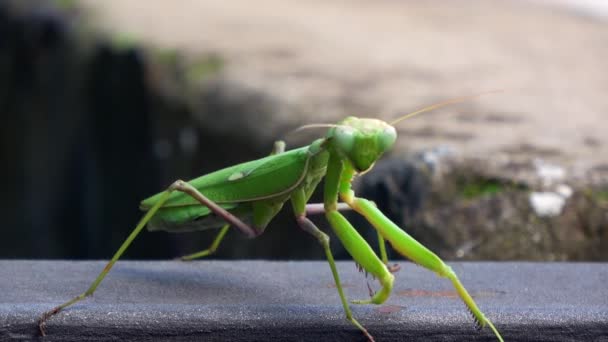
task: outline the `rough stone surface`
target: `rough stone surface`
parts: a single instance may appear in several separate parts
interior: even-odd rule
[[[254,340],[311,341],[362,340],[361,334],[346,321],[327,264],[323,262],[207,261],[185,263],[177,262],[145,262],[125,261],[117,264],[93,296],[52,318],[48,323],[45,341],[162,340],[250,341]],[[608,341],[608,265],[599,263],[452,263],[453,267],[480,307],[502,333],[506,341]],[[494,341],[490,331],[475,332],[471,319],[448,281],[412,264],[404,263],[398,274],[391,298],[383,305],[353,306],[354,315],[380,342],[413,339],[429,341]],[[0,340],[36,340],[36,318],[43,312],[84,290],[104,266],[103,261],[0,261]],[[365,277],[356,271],[352,262],[339,262],[338,266],[347,295],[350,299],[368,297]]]
[[[562,164],[576,177],[605,176],[608,151],[605,114],[608,104],[605,96],[607,77],[606,23],[600,14],[574,10],[550,2],[526,1],[489,1],[471,0],[455,2],[431,1],[300,1],[266,0],[253,3],[245,1],[186,1],[177,6],[163,1],[83,1],[93,11],[97,26],[148,45],[198,55],[212,54],[224,61],[221,72],[197,103],[202,122],[228,134],[245,128],[252,138],[267,142],[280,136],[299,123],[334,122],[345,115],[360,115],[388,119],[441,99],[495,89],[505,89],[505,93],[490,95],[400,124],[399,151],[446,144],[464,156],[508,160],[541,158]],[[209,110],[209,100],[238,106],[243,113],[219,116]]]

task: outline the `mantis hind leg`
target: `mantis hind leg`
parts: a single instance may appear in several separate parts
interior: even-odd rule
[[[307,212],[312,208],[316,208],[312,211],[319,211],[316,205],[311,206],[306,204],[308,198],[302,189],[296,189],[291,196],[291,201],[297,222],[301,229],[315,237],[322,246],[331,270],[346,317],[352,324],[362,331],[369,341],[375,341],[369,333],[354,317],[345,296],[335,262],[330,247],[330,239],[328,235],[323,232],[311,221],[306,216]]]
[[[225,224],[220,230],[211,244],[207,249],[194,253],[182,256],[183,257],[178,258],[183,261],[189,261],[200,258],[208,256],[214,254],[227,233],[231,224]],[[275,155],[280,154],[285,152],[286,145],[284,141],[279,140],[274,142],[273,148],[271,151],[270,155]]]
[[[216,214],[251,237],[259,235],[254,229],[203,195],[195,188],[183,181],[179,180],[173,183],[162,195],[159,199],[145,214],[117,251],[89,287],[86,291],[62,304],[42,314],[38,321],[39,332],[43,337],[45,334],[45,326],[47,320],[64,309],[93,294],[97,288],[116,262],[122,255],[145,226],[167,200],[173,191],[181,191],[188,194],[207,207]]]
[[[96,289],[115,263],[120,257],[147,223],[154,215],[157,211],[166,201],[171,193],[176,190],[175,183],[165,191],[159,201],[144,215],[135,228],[123,243],[118,250],[86,291],[64,303],[42,314],[38,321],[39,332],[42,336],[46,336],[45,329],[46,321],[50,318],[64,309],[93,294]]]
[[[199,252],[194,253],[180,257],[179,259],[183,261],[188,261],[208,256],[214,254],[228,231],[230,227],[230,224],[227,224],[222,227],[212,243],[208,248]]]

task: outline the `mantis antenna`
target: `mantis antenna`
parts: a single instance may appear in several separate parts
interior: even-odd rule
[[[332,124],[306,124],[308,125],[303,125],[291,131],[290,133],[295,133],[306,129],[315,128],[336,128],[342,125]]]
[[[328,124],[318,123],[316,124],[311,124],[303,125],[297,128],[290,131],[283,136],[285,137],[289,136],[292,134],[299,132],[303,130],[314,128],[336,128],[341,126],[342,125],[332,124]]]
[[[443,101],[420,109],[400,117],[390,123],[391,127],[398,123],[402,121],[410,118],[416,115],[436,109],[444,107],[453,104],[460,103],[485,95],[504,91],[501,89],[497,90],[493,90],[471,95],[454,98]]]
[[[448,99],[444,101],[430,105],[410,113],[404,115],[389,123],[392,126],[402,121],[410,118],[416,115],[431,111],[440,108],[448,106],[448,105],[460,103],[489,94],[496,93],[504,91],[503,89],[497,89],[470,95]],[[299,132],[303,130],[314,128],[336,128],[342,126],[335,124],[328,124],[319,123],[315,124],[311,124],[303,125],[285,134],[288,135]]]

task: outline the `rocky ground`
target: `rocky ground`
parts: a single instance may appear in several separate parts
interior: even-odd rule
[[[593,170],[600,173],[607,168],[608,137],[602,124],[608,101],[604,96],[608,75],[604,71],[608,50],[603,42],[607,33],[604,21],[560,8],[515,1],[462,1],[457,3],[402,1],[309,1],[305,2],[266,0],[253,5],[248,2],[188,1],[177,6],[161,1],[83,1],[94,12],[99,25],[114,33],[148,45],[198,55],[215,55],[223,62],[220,79],[246,93],[231,95],[244,97],[248,93],[268,97],[274,106],[265,113],[252,112],[243,117],[235,115],[221,119],[209,113],[212,123],[228,131],[245,126],[252,137],[260,136],[273,139],[285,133],[282,129],[292,123],[333,122],[346,115],[372,116],[388,120],[427,104],[451,97],[504,88],[504,93],[490,95],[400,124],[401,149],[422,149],[442,144],[451,146],[461,155],[511,159],[525,156],[553,161],[572,169],[572,175],[581,176]]]
[[[146,50],[146,82],[172,108],[178,108],[196,120],[195,128],[186,128],[155,140],[155,153],[159,160],[170,160],[180,149],[196,156],[192,167],[201,166],[200,174],[222,163],[226,165],[267,153],[273,141],[299,125],[309,123],[333,123],[347,115],[368,116],[389,121],[399,115],[445,99],[497,89],[503,90],[399,123],[399,143],[390,158],[358,185],[361,193],[370,195],[394,220],[408,227],[412,234],[448,258],[533,259],[537,260],[608,259],[608,142],[606,114],[608,110],[607,23],[596,11],[581,11],[541,1],[493,1],[467,0],[455,2],[427,1],[278,1],[183,1],[178,4],[162,1],[80,1],[75,2],[78,14],[87,18],[78,24],[112,42],[114,49],[137,48]],[[286,139],[291,146],[305,143],[321,132],[291,134]],[[225,161],[213,162],[214,157],[226,157]]]

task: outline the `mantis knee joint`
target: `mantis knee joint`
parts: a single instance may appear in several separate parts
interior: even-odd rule
[[[445,264],[443,264],[442,267],[442,269],[438,272],[437,273],[440,277],[449,278],[449,279],[456,275],[455,274],[451,267],[449,265]]]
[[[178,179],[171,184],[168,189],[171,191],[183,189],[184,187],[184,181],[180,179]]]
[[[318,237],[319,242],[325,247],[329,247],[330,243],[330,237],[326,234],[322,232],[321,233]]]

